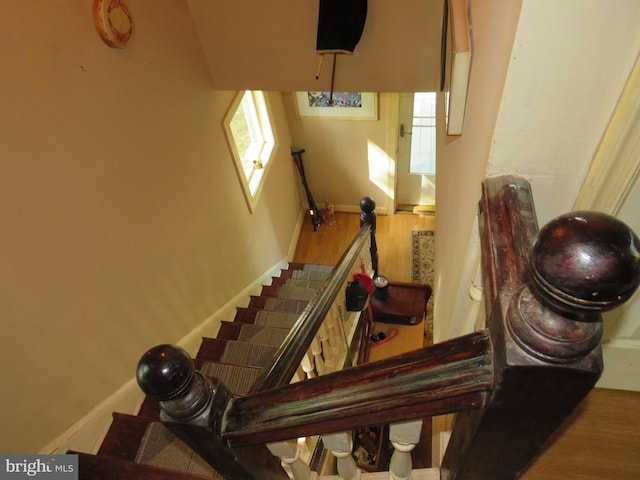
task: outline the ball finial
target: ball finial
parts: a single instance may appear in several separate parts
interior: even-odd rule
[[[361,211],[367,214],[369,214],[375,210],[376,204],[374,199],[370,197],[364,196],[360,201],[360,207]]]
[[[579,211],[559,216],[540,229],[535,241],[530,259],[533,284],[540,295],[555,308],[574,315],[582,315],[606,311],[621,305],[633,294],[640,284],[640,242],[637,236],[626,224],[612,216],[603,213]]]
[[[137,365],[137,380],[140,387],[148,396],[160,401],[170,400],[183,394],[188,388],[193,378],[195,370],[192,360],[186,351],[176,346],[164,344],[153,347],[142,356]]]

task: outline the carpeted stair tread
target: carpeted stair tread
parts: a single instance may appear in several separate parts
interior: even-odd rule
[[[319,271],[326,272],[330,273],[334,268],[334,266],[328,265],[309,264],[305,264],[303,268],[304,271]]]
[[[218,379],[227,387],[232,394],[237,395],[243,395],[247,393],[261,372],[260,368],[246,366],[215,363],[208,362],[203,365],[201,371],[204,375]]]
[[[136,462],[144,464],[212,478],[222,478],[213,468],[192,450],[181,440],[174,435],[160,422],[153,422],[148,426],[139,448],[136,458]]]
[[[240,333],[237,340],[250,343],[256,343],[277,346],[281,345],[289,332],[287,329],[268,326],[246,324],[241,326]]]
[[[308,301],[294,300],[285,299],[281,298],[266,298],[265,300],[263,309],[265,310],[299,314],[303,312],[308,305]]]
[[[256,313],[254,320],[254,324],[257,325],[267,326],[279,328],[291,329],[300,317],[300,313],[294,313],[265,310],[261,310]]]
[[[316,280],[301,278],[292,278],[286,280],[285,285],[288,286],[302,287],[312,289],[318,290],[323,284],[323,280]]]
[[[290,278],[297,279],[305,279],[319,281],[323,281],[329,276],[330,272],[325,271],[321,270],[293,270]]]
[[[313,288],[300,287],[296,286],[284,285],[286,286],[281,287],[278,294],[278,298],[282,299],[293,300],[310,301],[317,292],[317,289]]]
[[[267,366],[276,353],[278,347],[274,346],[236,341],[227,341],[223,354],[221,355],[220,362],[229,364],[250,366],[257,367],[263,367]]]

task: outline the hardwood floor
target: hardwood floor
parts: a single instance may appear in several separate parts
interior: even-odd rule
[[[410,231],[416,229],[435,230],[436,220],[435,215],[426,215],[406,213],[402,213],[394,215],[377,216],[376,238],[379,251],[379,272],[394,281],[410,282]],[[352,240],[359,229],[359,214],[351,213],[335,213],[336,225],[321,225],[318,230],[314,233],[310,220],[305,220],[293,259],[296,262],[326,264],[331,265],[335,264]]]
[[[595,389],[576,410],[543,453],[534,462],[521,478],[525,480],[610,479],[623,480],[640,478],[640,392]],[[406,214],[378,216],[377,229],[377,242],[379,249],[379,272],[396,281],[410,281],[409,234],[411,229],[436,229],[436,217],[432,215]],[[305,220],[293,261],[334,265],[359,229],[359,214],[336,213],[336,225],[322,226],[314,233],[310,221]]]

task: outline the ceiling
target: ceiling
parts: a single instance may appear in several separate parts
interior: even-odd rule
[[[256,89],[283,91],[310,90],[328,90],[331,83],[331,56],[325,60],[318,81],[316,76],[320,56],[316,53],[316,41],[319,2],[315,1],[285,0],[236,0],[224,3],[205,0],[189,0],[189,5],[208,66],[214,89],[223,90]],[[361,39],[352,55],[338,55],[334,89],[341,91],[409,92],[435,90],[439,87],[443,0],[378,0],[368,3],[367,19]]]

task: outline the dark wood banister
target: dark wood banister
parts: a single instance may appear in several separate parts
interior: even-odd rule
[[[223,439],[233,447],[350,430],[365,425],[391,423],[482,407],[493,385],[492,360],[493,353],[488,331],[483,331],[377,362],[373,362],[278,388],[234,399],[225,413],[220,432]]]
[[[313,297],[276,353],[272,362],[264,368],[261,374],[251,387],[250,393],[255,393],[268,389],[288,384],[291,380],[334,301],[343,287],[345,281],[351,272],[352,268],[368,238],[375,242],[375,226],[372,230],[372,224],[367,221],[361,221],[361,228],[349,246],[345,251],[328,277]]]
[[[143,391],[161,401],[164,421],[217,469],[230,472],[224,478],[279,478],[240,471],[256,462],[228,462],[233,456],[226,449],[244,449],[257,442],[269,442],[311,434],[345,431],[359,425],[388,423],[459,411],[442,466],[441,479],[509,479],[518,477],[566,417],[595,384],[603,368],[600,344],[601,312],[626,302],[640,284],[640,240],[627,226],[610,216],[585,211],[559,217],[538,231],[529,183],[519,177],[503,176],[485,180],[479,209],[482,261],[489,329],[379,362],[363,365],[296,384],[278,386],[287,375],[267,374],[259,384],[264,389],[244,397],[232,398],[222,383],[195,373],[189,356],[172,346],[159,346],[146,353],[139,362],[138,379]]]

